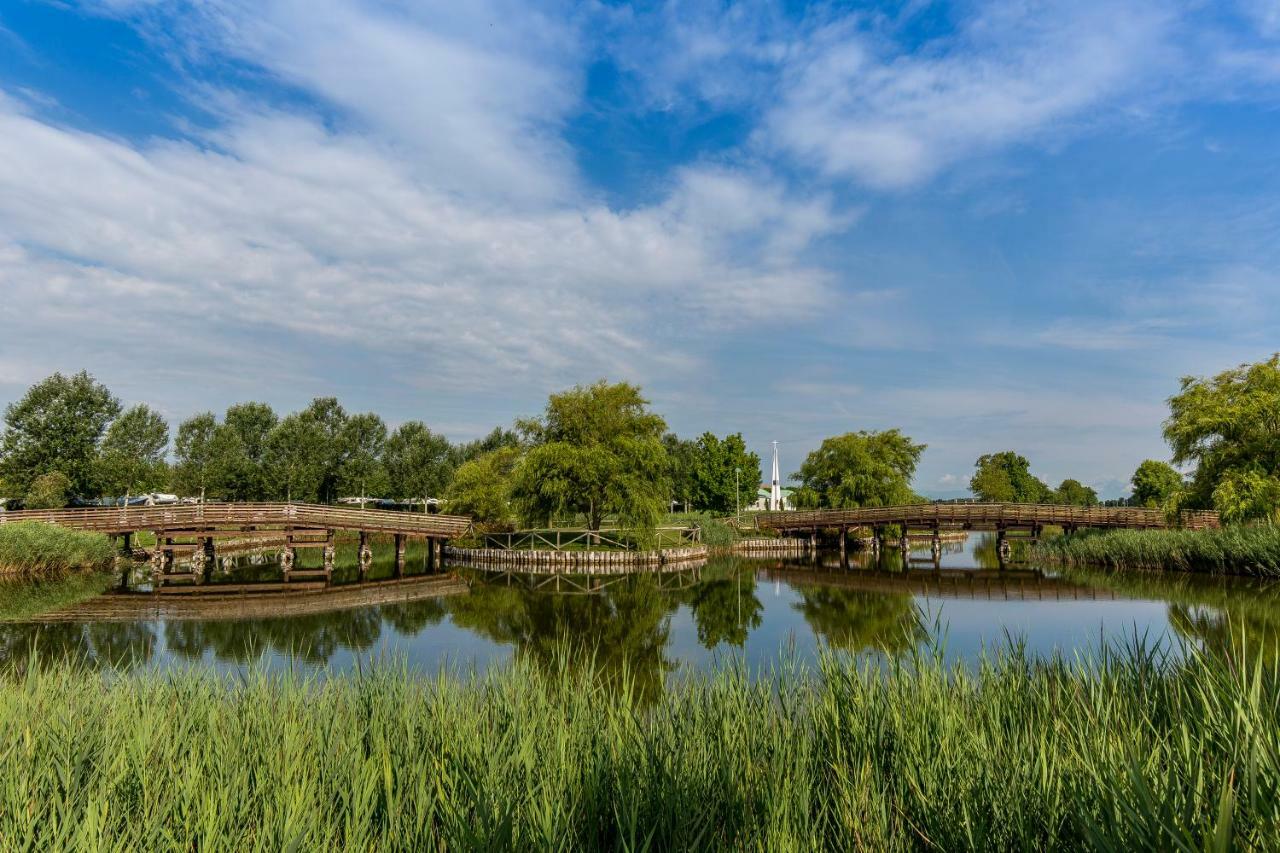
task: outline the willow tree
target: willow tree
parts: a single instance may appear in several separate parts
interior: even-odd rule
[[[1196,464],[1196,471],[1182,497],[1182,505],[1191,508],[1217,508],[1228,521],[1269,518],[1280,518],[1280,353],[1263,362],[1243,365],[1210,378],[1184,377],[1179,392],[1169,400],[1171,413],[1163,432],[1173,451],[1175,464]]]
[[[918,500],[910,485],[925,444],[917,444],[896,428],[881,432],[859,431],[825,439],[817,450],[810,453],[795,476],[803,484],[797,492],[798,504],[807,507],[853,508],[908,504]]]
[[[589,530],[599,530],[605,515],[615,515],[622,526],[639,531],[653,530],[668,509],[667,456],[662,440],[666,425],[661,417],[651,411],[639,388],[628,383],[609,384],[603,380],[588,386],[578,386],[550,397],[543,416],[517,423],[530,448],[513,476],[511,498],[518,513],[527,523],[544,524],[554,517],[571,513],[585,516]]]

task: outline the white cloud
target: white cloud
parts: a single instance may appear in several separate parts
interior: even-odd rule
[[[779,103],[765,118],[763,140],[831,175],[851,178],[873,187],[892,188],[914,185],[963,158],[1050,133],[1136,85],[1159,66],[1166,20],[1161,13],[1130,4],[1092,4],[988,3],[954,35],[904,53],[894,42],[873,36],[855,20],[846,19],[827,24],[812,35],[805,51],[793,51],[784,67]]]

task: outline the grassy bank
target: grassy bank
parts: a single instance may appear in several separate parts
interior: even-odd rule
[[[53,573],[84,569],[103,571],[109,569],[114,564],[115,550],[109,538],[103,534],[73,530],[54,525],[30,521],[0,524],[0,574],[32,574]]]
[[[1038,664],[1014,652],[974,671],[944,670],[932,656],[883,674],[828,660],[817,677],[786,671],[769,681],[751,683],[735,672],[680,681],[655,705],[638,712],[625,694],[578,670],[548,677],[520,665],[477,680],[423,679],[388,664],[356,676],[304,682],[285,675],[224,679],[207,672],[103,679],[74,666],[34,667],[0,682],[0,838],[8,849],[916,849],[1275,849],[1280,843],[1280,694],[1276,670],[1195,654],[1175,666],[1141,652],[1133,659],[1104,655],[1088,670],[1058,662]]]
[[[1064,565],[1117,569],[1161,570],[1244,575],[1269,578],[1280,577],[1280,527],[1244,527],[1235,526],[1217,530],[1130,530],[1092,531],[1042,540],[1035,548],[1032,558]]]

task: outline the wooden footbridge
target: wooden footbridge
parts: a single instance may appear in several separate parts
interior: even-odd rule
[[[845,551],[849,531],[860,528],[872,531],[874,549],[884,547],[885,528],[892,526],[899,528],[902,547],[906,548],[910,531],[927,531],[932,533],[935,551],[939,548],[943,529],[996,531],[1002,555],[1008,548],[1007,534],[1016,530],[1037,539],[1045,526],[1058,526],[1068,533],[1083,529],[1159,529],[1177,526],[1194,529],[1219,527],[1217,512],[1185,512],[1173,523],[1162,510],[1131,507],[1088,507],[1036,504],[962,502],[958,503],[926,503],[896,506],[804,511],[766,512],[755,516],[756,524],[761,528],[792,534],[809,533],[816,541],[819,531],[839,531],[841,552]]]
[[[207,503],[191,505],[78,509],[0,513],[0,523],[34,520],[77,529],[101,532],[118,539],[125,550],[131,552],[134,533],[150,532],[156,543],[145,555],[151,559],[154,589],[161,592],[168,584],[173,592],[205,584],[220,553],[278,549],[285,585],[302,583],[327,586],[332,580],[338,532],[358,533],[359,581],[372,563],[371,535],[389,535],[395,540],[396,578],[403,575],[406,540],[413,538],[426,540],[428,572],[442,567],[444,542],[467,533],[472,523],[468,517],[373,510],[294,503]],[[322,567],[318,569],[293,568],[300,549],[322,550]]]

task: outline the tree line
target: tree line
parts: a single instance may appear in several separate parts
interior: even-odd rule
[[[29,506],[61,506],[69,496],[138,494],[167,486],[182,494],[227,500],[331,501],[340,496],[419,498],[444,496],[451,509],[490,525],[536,525],[575,516],[595,530],[608,518],[633,529],[650,529],[675,506],[725,514],[755,501],[761,459],[747,450],[741,434],[682,439],[674,435],[635,385],[602,381],[550,395],[544,412],[466,444],[453,444],[418,420],[390,429],[376,413],[348,414],[335,398],[317,398],[305,409],[280,418],[266,403],[243,403],[230,407],[220,419],[208,411],[181,422],[169,454],[169,426],[157,412],[141,404],[126,410],[106,388],[83,372],[70,377],[54,374],[7,408],[0,446],[0,495],[24,498]],[[1131,503],[1169,510],[1217,509],[1227,522],[1280,518],[1280,356],[1204,378],[1186,377],[1170,402],[1163,433],[1173,452],[1171,461],[1144,460],[1133,473]],[[925,501],[911,486],[925,444],[892,430],[851,432],[825,439],[795,473],[794,503],[803,508],[877,506]],[[976,499],[988,501],[1097,505],[1097,492],[1072,478],[1052,488],[1031,473],[1029,460],[1013,450],[981,455],[969,484]],[[1192,470],[1186,477],[1174,465]]]
[[[541,523],[578,514],[596,528],[607,515],[629,526],[650,527],[676,503],[690,509],[725,513],[755,498],[761,461],[738,434],[722,437],[707,433],[692,441],[676,437],[632,384],[599,382],[550,396],[544,415],[515,422],[513,428],[496,427],[482,439],[457,444],[415,419],[391,429],[377,413],[348,413],[335,397],[317,398],[303,410],[280,417],[266,402],[234,404],[223,413],[201,412],[179,423],[170,446],[170,426],[159,412],[143,403],[124,409],[112,392],[85,371],[71,376],[54,373],[7,407],[0,445],[0,495],[33,508],[62,507],[72,498],[118,497],[165,490],[211,500],[332,502],[340,497],[411,499],[446,498],[453,509],[492,524]]]

